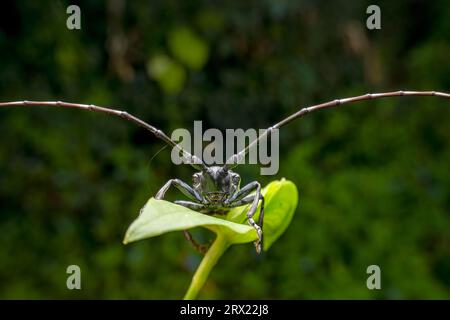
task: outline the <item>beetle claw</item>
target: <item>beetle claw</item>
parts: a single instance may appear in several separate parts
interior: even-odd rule
[[[260,254],[262,250],[262,248],[261,241],[257,240],[259,241],[255,241],[254,243],[257,254]]]

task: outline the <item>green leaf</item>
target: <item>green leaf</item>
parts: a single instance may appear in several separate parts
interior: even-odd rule
[[[124,243],[127,243],[156,236],[173,231],[179,231],[197,227],[204,227],[227,239],[228,243],[233,244],[251,242],[257,239],[256,231],[246,223],[246,215],[249,205],[232,209],[225,218],[207,215],[167,201],[151,198],[147,203],[139,216],[130,226],[126,233]],[[290,223],[298,203],[298,194],[296,186],[290,181],[284,179],[272,182],[262,190],[265,200],[265,211],[263,231],[264,237],[264,250],[268,250],[273,243],[282,235]],[[255,218],[256,222],[259,214],[259,206]]]
[[[201,226],[227,237],[230,243],[243,243],[253,241],[257,239],[256,231],[248,225],[236,223],[212,216],[206,215],[167,201],[151,198],[144,207],[142,212],[139,216],[130,226],[125,236],[124,243],[127,243],[143,239],[160,235],[167,232],[183,230]]]
[[[262,193],[265,199],[265,209],[263,229],[264,242],[263,243],[263,248],[266,252],[278,238],[285,232],[291,221],[298,205],[298,190],[294,183],[283,178],[283,179],[269,183],[262,191]],[[230,211],[227,216],[227,219],[234,222],[241,223],[246,220],[246,214],[250,206],[236,208]],[[254,220],[257,221],[259,214],[260,204],[257,210],[258,214],[254,216]]]
[[[173,55],[188,67],[194,70],[198,70],[202,68],[205,64],[208,58],[209,52],[209,48],[207,43],[199,36],[190,29],[186,27],[180,27],[173,30],[169,35],[168,40],[168,44],[171,51]]]

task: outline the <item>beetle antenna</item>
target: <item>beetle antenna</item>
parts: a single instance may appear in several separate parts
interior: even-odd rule
[[[266,137],[268,138],[273,130],[278,129],[285,125],[286,125],[295,120],[301,118],[307,114],[317,110],[331,108],[360,101],[368,100],[372,100],[389,97],[412,96],[435,96],[450,99],[450,94],[441,92],[431,91],[394,91],[396,92],[375,93],[371,93],[342,99],[338,99],[315,105],[303,108],[265,130],[258,138],[252,141],[249,145],[239,152],[228,158],[223,168],[233,168],[239,165],[251,148],[256,146],[262,139]]]
[[[0,102],[0,107],[9,107],[16,106],[21,107],[42,106],[46,106],[68,108],[81,109],[113,115],[129,121],[149,131],[158,138],[164,141],[165,143],[173,148],[177,148],[179,152],[182,152],[183,158],[183,163],[187,163],[198,170],[202,169],[204,166],[203,161],[194,155],[192,155],[171,139],[162,131],[156,128],[135,116],[128,113],[128,112],[110,108],[102,107],[90,104],[80,104],[57,101],[16,101],[14,102]]]
[[[162,151],[166,148],[167,148],[167,145],[164,146],[157,151],[150,159],[148,163],[150,166],[150,164],[155,157]]]

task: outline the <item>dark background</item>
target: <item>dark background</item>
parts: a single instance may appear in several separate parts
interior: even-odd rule
[[[193,120],[203,120],[204,128],[264,128],[306,105],[363,93],[404,89],[450,91],[450,5],[447,0],[433,1],[121,1],[80,1],[83,29],[71,31],[66,28],[68,1],[4,1],[0,3],[0,101],[27,100],[56,100],[117,106],[168,132],[181,127],[192,129]],[[264,184],[283,176],[297,183],[301,203],[289,228],[268,253],[256,258],[252,244],[235,246],[222,257],[199,298],[301,299],[322,298],[445,299],[450,297],[450,105],[445,99],[416,97],[379,100],[311,114],[281,130],[280,171],[276,177],[261,177],[257,166],[239,167],[245,183],[257,179]],[[181,299],[200,258],[178,232],[124,246],[123,235],[143,204],[170,178],[179,177],[190,182],[191,168],[172,165],[168,148],[153,158],[164,144],[144,130],[122,120],[78,110],[58,110],[46,108],[0,110],[0,298],[98,298]],[[66,289],[66,268],[73,263],[82,268],[82,291]],[[368,4],[379,4],[382,14],[382,30],[365,29]],[[382,290],[368,291],[366,268],[373,263],[381,266]],[[212,235],[197,231],[197,236],[206,239]],[[177,192],[171,192],[171,199],[182,197]]]

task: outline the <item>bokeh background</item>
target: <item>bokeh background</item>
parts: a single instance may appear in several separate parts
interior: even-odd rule
[[[382,12],[382,30],[366,30],[366,7],[374,1],[125,1],[51,1],[2,1],[0,7],[0,101],[27,100],[58,100],[116,106],[139,116],[169,133],[178,127],[192,129],[194,120],[203,120],[204,128],[264,128],[305,105],[369,92],[405,89],[450,91],[450,8],[448,0],[376,1]],[[450,102],[437,98],[393,98],[314,113],[281,130],[280,171],[276,177],[260,177],[258,166],[240,166],[244,181],[260,180],[264,184],[284,176],[298,184],[301,203],[289,228],[268,253],[257,258],[252,244],[231,247],[216,267],[199,298],[266,299],[385,299],[450,298]],[[157,154],[164,144],[131,123],[104,115],[74,110],[1,108],[0,114],[0,298],[149,299],[181,299],[201,258],[177,232],[125,246],[121,244],[125,231],[148,199],[170,178],[179,177],[190,182],[191,167],[172,165],[168,148]],[[66,28],[66,6],[75,3],[81,7],[82,30],[72,32]],[[73,263],[82,268],[82,291],[66,289],[66,268]],[[382,290],[368,290],[366,268],[373,263],[381,266]],[[197,230],[196,236],[206,241],[212,234]],[[174,190],[170,199],[181,197]]]

